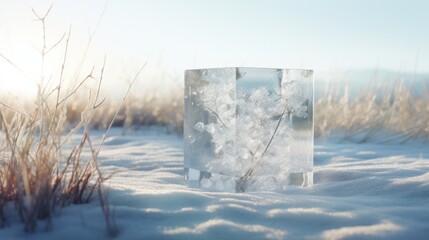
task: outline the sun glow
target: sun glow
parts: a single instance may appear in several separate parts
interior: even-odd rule
[[[21,50],[14,51],[8,56],[2,55],[0,58],[0,99],[7,99],[11,97],[15,97],[19,99],[28,100],[32,100],[37,94],[38,85],[43,82],[49,82],[53,74],[53,68],[48,59],[45,59],[42,72],[42,59],[40,54],[33,49],[26,49],[21,46],[16,48]]]

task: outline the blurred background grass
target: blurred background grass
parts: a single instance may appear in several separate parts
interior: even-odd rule
[[[114,123],[118,127],[122,127],[124,135],[138,128],[155,127],[169,133],[181,134],[183,130],[183,69],[230,66],[244,66],[294,68],[310,68],[315,70],[315,136],[320,139],[329,138],[347,139],[356,142],[397,140],[404,141],[415,138],[427,139],[428,131],[427,127],[429,111],[426,105],[428,93],[429,69],[427,64],[429,57],[429,33],[422,30],[427,19],[427,2],[416,0],[405,2],[354,0],[346,2],[334,0],[324,2],[314,1],[290,1],[250,2],[241,0],[233,1],[202,2],[193,0],[186,0],[179,2],[168,0],[131,2],[126,4],[101,0],[88,2],[79,0],[73,2],[42,0],[32,1],[26,0],[17,2],[5,2],[0,10],[0,53],[8,59],[0,58],[0,100],[15,107],[29,108],[36,95],[41,73],[48,86],[55,86],[62,66],[63,41],[45,57],[42,70],[40,52],[43,38],[31,10],[44,12],[53,3],[53,9],[47,21],[47,44],[52,47],[70,27],[71,33],[68,57],[64,74],[64,87],[72,88],[83,75],[95,66],[100,66],[103,56],[107,54],[105,74],[101,91],[106,100],[92,120],[92,128],[106,128],[137,68],[147,62],[141,78],[136,83]],[[74,95],[67,107],[67,123],[72,124],[80,121],[82,112],[87,102],[87,94],[97,88],[97,81],[88,81],[82,88],[82,93]],[[13,114],[4,106],[0,109],[10,118]]]
[[[362,143],[370,141],[383,142],[405,142],[412,139],[429,140],[429,78],[425,75],[419,75],[416,80],[414,75],[397,73],[395,76],[383,79],[375,78],[358,79],[315,80],[314,130],[316,139],[330,139],[347,140]],[[181,135],[183,131],[183,86],[179,85],[166,93],[160,93],[166,90],[152,86],[150,91],[143,92],[135,88],[126,99],[115,120],[113,126],[123,128],[123,134],[150,127],[155,127],[162,132]],[[119,103],[120,98],[107,99],[95,114],[90,125],[95,129],[106,129],[114,115]],[[67,107],[67,123],[73,125],[81,120],[81,115],[87,105],[87,98],[82,96],[92,90],[90,86],[81,95],[77,94],[71,98],[70,103]],[[17,100],[12,98],[8,95],[2,95],[0,99],[11,106],[17,107]],[[3,106],[0,110],[7,117],[12,117],[14,112]]]

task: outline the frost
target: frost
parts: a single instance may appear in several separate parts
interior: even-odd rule
[[[205,127],[205,129],[209,134],[213,135],[215,133],[216,129],[216,128],[215,124],[211,123],[209,125],[208,123]]]
[[[199,122],[194,125],[194,129],[198,131],[199,132],[203,132],[204,130],[204,123],[200,122]]]
[[[289,174],[295,172],[312,172],[312,140],[313,136],[312,121],[312,74],[303,75],[299,70],[291,71],[287,70],[232,68],[220,69],[197,70],[188,72],[186,85],[198,93],[189,95],[185,99],[185,110],[189,107],[189,114],[185,115],[185,133],[187,129],[187,122],[197,122],[192,128],[205,135],[195,136],[197,140],[193,142],[185,142],[185,163],[190,162],[189,167],[206,171],[212,173],[218,173],[235,177],[235,190],[240,191],[264,189],[282,189],[285,184],[289,184]],[[216,180],[212,175],[210,187],[222,188],[225,184]],[[207,182],[200,181],[201,187],[209,187]],[[192,106],[193,100],[198,104]],[[311,181],[305,184],[311,185]]]

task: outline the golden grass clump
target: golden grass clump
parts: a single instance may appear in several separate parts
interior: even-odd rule
[[[42,70],[36,98],[32,102],[23,104],[16,101],[0,102],[0,227],[6,227],[9,223],[5,211],[8,206],[13,206],[23,223],[27,232],[35,232],[40,219],[45,219],[47,231],[52,228],[52,218],[57,209],[72,204],[82,204],[90,201],[95,192],[98,196],[109,235],[115,235],[117,231],[109,209],[106,192],[103,187],[103,182],[110,176],[104,176],[100,168],[97,160],[99,152],[113,121],[107,126],[106,131],[98,147],[93,146],[89,132],[91,122],[104,101],[100,96],[100,90],[106,62],[106,57],[98,75],[94,67],[85,77],[78,77],[72,87],[65,89],[64,84],[64,71],[66,64],[68,47],[71,33],[71,29],[56,43],[51,47],[46,47],[45,21],[52,7],[42,16],[33,11],[37,20],[41,22],[43,31],[43,45],[40,51],[42,62]],[[43,70],[43,62],[50,51],[61,46],[65,38],[64,51],[60,72],[56,84],[52,87],[52,79],[46,81]],[[73,125],[69,125],[68,112],[72,104],[72,98],[86,96],[85,101],[79,102],[80,113]],[[99,83],[94,91],[89,91],[85,94],[82,87],[87,81],[95,81]],[[82,133],[76,144],[71,141],[79,129]],[[3,59],[19,70],[17,66],[5,56],[0,54]],[[112,120],[117,116],[119,109],[112,115]],[[84,151],[91,154],[84,157]],[[141,70],[130,85],[131,87]]]
[[[0,138],[0,215],[0,226],[5,226],[6,218],[4,214],[4,207],[7,202],[14,202],[19,215],[25,226],[25,230],[29,232],[36,232],[37,219],[47,219],[47,229],[51,229],[51,219],[56,207],[77,204],[87,203],[96,189],[104,179],[97,171],[98,167],[96,157],[84,160],[81,154],[85,146],[92,148],[88,131],[90,120],[99,104],[97,98],[88,100],[92,104],[88,104],[81,120],[66,136],[62,138],[66,129],[66,111],[68,103],[68,98],[73,94],[61,94],[61,80],[59,85],[53,90],[40,85],[36,100],[31,108],[25,109],[3,103],[0,109],[0,129],[2,130]],[[84,129],[80,142],[68,153],[68,157],[64,160],[63,151],[70,137],[80,128]],[[94,78],[91,73],[83,81]]]
[[[64,165],[62,161],[62,151],[64,143],[61,138],[64,128],[65,118],[63,108],[65,104],[50,104],[45,97],[47,93],[39,92],[33,111],[27,111],[10,107],[0,109],[0,124],[2,132],[0,149],[2,153],[0,159],[0,203],[1,213],[6,202],[14,202],[20,217],[25,225],[25,230],[33,233],[36,229],[37,219],[48,219],[47,228],[51,228],[51,217],[57,206],[64,206],[72,203],[77,204],[88,202],[98,183],[94,162],[90,161],[84,162],[80,156],[84,145],[87,141],[87,135],[84,134],[80,144],[72,150]],[[15,115],[9,120],[4,117],[4,112],[15,111]],[[5,215],[0,217],[5,220]]]
[[[166,128],[167,133],[176,133],[181,134],[183,131],[183,95],[182,91],[172,91],[168,96],[157,94],[156,89],[147,94],[136,95],[131,93],[124,102],[114,121],[113,126],[123,128],[123,134],[126,134],[133,130],[137,129],[143,126],[162,126]],[[110,120],[115,115],[118,102],[110,99],[105,101],[95,114],[91,120],[91,127],[98,129],[105,129],[109,126]],[[80,121],[80,114],[83,110],[85,98],[75,96],[71,101],[67,111],[67,122],[74,123]]]
[[[410,82],[402,79],[388,79],[383,82],[373,79],[372,84],[365,86],[361,85],[359,90],[354,89],[346,82],[331,82],[326,90],[322,90],[321,83],[314,87],[319,96],[315,103],[314,112],[314,122],[315,138],[322,138],[333,137],[361,143],[370,141],[381,142],[387,142],[394,141],[403,143],[413,139],[429,140],[429,92],[425,81],[421,81],[420,93],[416,94],[412,88]],[[126,134],[129,130],[138,128],[142,126],[165,126],[169,133],[183,133],[183,89],[179,89],[162,96],[155,89],[152,93],[137,95],[132,95],[124,101],[124,108],[119,111],[113,125],[124,129],[123,133]],[[93,127],[105,129],[109,124],[108,120],[115,114],[116,101],[106,101],[103,107],[95,113],[91,123]],[[79,120],[81,110],[78,106],[84,106],[82,97],[77,97],[71,103],[67,112],[67,119],[71,122]]]
[[[362,143],[370,141],[383,142],[387,142],[394,141],[404,143],[412,139],[418,139],[428,142],[429,136],[429,93],[423,80],[421,89],[427,89],[424,93],[416,94],[411,87],[407,87],[404,80],[398,80],[389,85],[385,83],[378,86],[369,86],[363,89],[352,98],[349,94],[349,88],[347,83],[343,83],[338,87],[331,87],[315,104],[315,137],[321,137],[336,134],[340,135],[342,139],[355,141]]]

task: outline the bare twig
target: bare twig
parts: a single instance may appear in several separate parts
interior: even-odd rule
[[[30,116],[26,115],[28,114],[26,113],[25,112],[15,108],[7,104],[0,101],[0,105],[2,105],[7,108],[14,111],[15,112],[16,112],[23,115],[24,116],[28,119],[31,119]]]
[[[287,109],[289,108],[288,104],[286,104],[278,121],[273,133],[264,150],[257,160],[254,160],[257,152],[259,148],[259,146],[253,154],[252,157],[252,162],[251,166],[245,173],[245,174],[236,181],[236,191],[239,192],[245,192],[248,186],[250,181],[252,180],[254,172],[259,165],[261,160],[268,150],[273,140],[277,134],[278,130],[283,119],[285,114],[288,113],[289,116],[291,112]]]
[[[83,57],[78,68],[79,69],[77,74],[76,77],[75,81],[76,83],[81,74],[82,69],[85,62],[91,45],[95,35],[98,30],[99,26],[100,25],[105,13],[107,6],[107,1],[106,1],[103,8],[102,12],[100,15],[96,26],[91,35],[90,33],[89,36],[88,42],[85,49]]]
[[[75,89],[71,91],[68,95],[58,102],[57,105],[60,105],[65,101],[75,94],[85,82],[89,79],[93,79],[92,72],[91,70],[91,73],[84,78]]]
[[[31,79],[24,71],[8,58],[4,55],[1,53],[0,52],[0,57],[2,58],[18,71],[20,73],[28,80],[32,80]]]
[[[139,70],[133,79],[128,88],[119,105],[108,127],[102,137],[101,143],[100,143],[96,153],[97,156],[100,151],[102,146],[103,145],[106,138],[119,112],[121,107],[125,101],[125,100],[129,93],[133,85],[138,78],[140,74],[146,65],[146,62]]]
[[[205,108],[208,110],[214,115],[215,115],[215,116],[221,123],[224,127],[228,127],[226,125],[222,120],[218,114],[219,113],[217,113],[213,110],[210,108]]]

